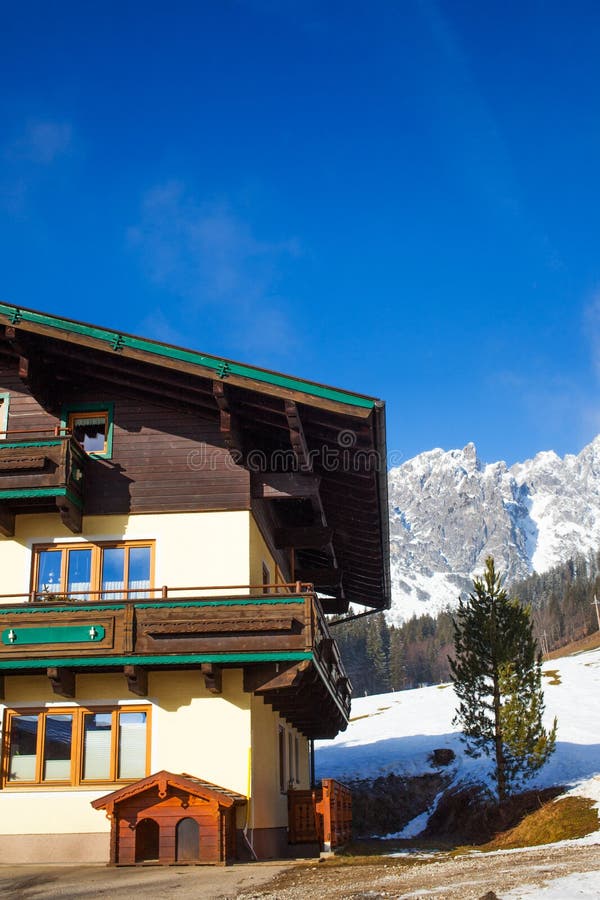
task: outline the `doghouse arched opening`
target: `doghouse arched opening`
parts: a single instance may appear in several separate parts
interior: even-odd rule
[[[200,856],[200,830],[198,822],[194,818],[187,817],[180,820],[176,826],[176,862],[194,862],[199,860]]]
[[[154,861],[159,861],[160,828],[158,823],[153,818],[143,818],[137,825],[135,831],[135,862]]]

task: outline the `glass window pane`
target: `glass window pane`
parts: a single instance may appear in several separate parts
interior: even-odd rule
[[[38,577],[36,590],[41,593],[56,593],[60,591],[60,587],[62,555],[63,550],[45,550],[38,553]]]
[[[71,766],[72,714],[52,714],[46,716],[45,723],[43,766],[43,780],[70,780]]]
[[[118,779],[132,779],[144,777],[146,773],[146,712],[121,712],[119,718],[119,754]]]
[[[71,429],[75,438],[83,447],[86,452],[104,452],[107,427],[107,420],[105,415],[97,416],[73,416],[71,422]]]
[[[129,575],[128,588],[132,590],[138,589],[135,594],[129,595],[135,598],[147,597],[150,586],[150,566],[151,558],[150,547],[131,547],[129,550]]]
[[[67,589],[68,593],[75,592],[89,591],[91,586],[91,565],[92,555],[91,550],[86,549],[68,550],[68,580]],[[77,600],[89,600],[89,594],[85,594],[74,597]]]
[[[108,592],[102,595],[104,599],[119,599],[121,595],[113,592],[123,590],[124,586],[124,575],[125,553],[124,548],[105,548],[103,552],[102,573],[102,590]]]
[[[38,715],[23,716],[14,716],[11,721],[10,740],[10,751],[9,768],[7,780],[11,782],[24,781],[34,781],[36,776],[36,754],[38,723]]]
[[[84,716],[83,778],[83,780],[110,780],[112,713],[91,713]]]

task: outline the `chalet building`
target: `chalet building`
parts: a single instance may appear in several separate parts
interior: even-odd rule
[[[261,858],[289,855],[289,840],[311,840],[311,809],[333,803],[335,784],[312,790],[311,741],[334,736],[348,724],[351,688],[325,616],[357,604],[380,610],[390,605],[384,404],[372,398],[59,317],[0,303],[0,697],[2,732],[0,803],[0,862],[225,862],[242,856]]]

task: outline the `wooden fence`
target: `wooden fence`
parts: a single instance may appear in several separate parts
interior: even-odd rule
[[[350,789],[333,779],[322,779],[321,786],[310,790],[289,790],[288,795],[289,833],[289,843],[293,844],[318,842],[324,851],[330,851],[349,842],[352,836],[352,801]]]

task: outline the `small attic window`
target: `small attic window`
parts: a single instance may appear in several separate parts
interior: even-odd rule
[[[112,456],[112,404],[104,406],[91,406],[87,408],[83,407],[67,410],[65,426],[87,453],[93,456],[108,457]]]

